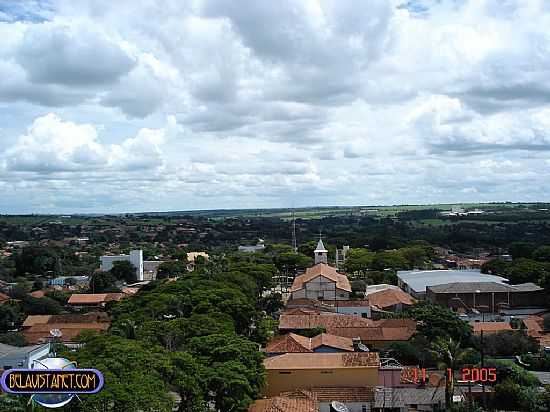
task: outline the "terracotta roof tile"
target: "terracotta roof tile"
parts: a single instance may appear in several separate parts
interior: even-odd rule
[[[389,288],[376,292],[370,293],[368,296],[368,301],[372,306],[376,306],[381,309],[385,308],[399,304],[408,305],[412,305],[415,303],[415,299],[411,296],[400,289]]]
[[[530,316],[524,319],[523,318],[523,322],[527,328],[527,331],[528,335],[536,338],[542,336],[543,330],[543,318],[539,316]]]
[[[279,396],[273,398],[258,400],[253,403],[249,408],[248,412],[317,412],[319,408],[318,402],[312,398],[291,398],[283,396]]]
[[[37,324],[44,324],[48,323],[49,319],[50,319],[51,315],[29,315],[25,320],[23,323],[22,327],[29,327],[33,326]]]
[[[302,289],[304,284],[319,276],[322,276],[336,282],[336,288],[350,292],[351,292],[351,285],[346,275],[341,274],[333,267],[323,263],[320,263],[312,267],[307,268],[305,274],[296,277],[291,288],[291,293]]]
[[[267,370],[290,369],[329,369],[352,368],[379,367],[380,363],[378,353],[374,352],[355,352],[353,353],[288,353],[268,358],[264,360],[264,365]]]
[[[482,329],[485,332],[494,332],[507,331],[511,331],[512,329],[511,325],[507,322],[473,322],[469,323],[473,326],[474,333],[481,333]]]
[[[353,351],[353,344],[352,339],[323,333],[312,338],[306,337],[292,333],[277,337],[268,344],[266,348],[266,353],[303,353],[312,352],[316,349],[322,346],[326,346],[347,351]]]
[[[285,392],[280,395],[292,398],[314,398],[321,402],[326,403],[336,401],[345,403],[362,402],[370,402],[374,401],[374,387],[313,387],[306,390],[298,390],[290,392]]]
[[[69,304],[78,305],[91,305],[104,303],[115,300],[116,301],[120,300],[124,295],[121,293],[106,293],[102,294],[72,294],[68,301]]]
[[[74,340],[74,338],[84,330],[94,330],[99,332],[107,330],[111,324],[106,322],[102,323],[95,322],[93,323],[58,323],[40,324],[32,326],[28,329],[22,332],[28,343],[35,344],[47,341],[51,339],[50,331],[53,329],[57,329],[61,330],[62,334],[61,340],[64,342],[68,342]]]
[[[0,302],[2,302],[12,299],[7,295],[5,294],[0,292]]]
[[[416,322],[411,319],[387,319],[374,321],[355,315],[325,313],[308,315],[292,315],[285,312],[279,317],[279,330],[288,330],[311,329],[317,327],[324,327],[329,334],[350,338],[359,337],[364,341],[401,341],[410,339],[416,332]]]
[[[45,292],[42,290],[38,290],[30,293],[31,296],[35,298],[43,298],[45,296]]]

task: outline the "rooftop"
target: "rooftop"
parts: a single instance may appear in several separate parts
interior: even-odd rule
[[[481,331],[488,332],[494,332],[509,331],[513,330],[511,326],[508,322],[471,322],[470,324],[472,325],[474,333],[481,333]]]
[[[318,412],[318,402],[313,398],[306,397],[302,398],[292,398],[284,396],[278,396],[273,398],[257,400],[248,409],[249,412]]]
[[[371,306],[375,306],[379,308],[385,308],[399,304],[408,305],[412,305],[417,301],[406,293],[400,289],[387,288],[379,291],[370,293],[368,296],[368,301]]]
[[[326,346],[342,350],[343,351],[353,351],[353,344],[352,339],[324,333],[311,338],[306,337],[292,333],[274,338],[266,347],[266,352],[271,353],[303,353],[312,352],[319,347]]]
[[[421,293],[426,291],[426,287],[451,283],[476,282],[492,282],[503,283],[507,281],[507,279],[493,275],[483,274],[478,270],[414,270],[410,271],[398,271],[397,275],[400,280],[408,285],[413,291]]]
[[[43,347],[45,345],[33,345],[21,347],[18,347],[1,343],[0,344],[0,357],[8,356],[12,356],[25,355],[35,350]]]
[[[495,282],[454,282],[451,283],[428,286],[427,288],[436,293],[488,293],[511,292],[515,290],[511,286]]]
[[[280,394],[292,398],[314,398],[321,402],[326,403],[336,401],[344,403],[363,402],[370,402],[374,401],[374,387],[368,387],[361,386],[357,387],[317,387],[309,388],[306,390],[298,390]]]
[[[91,305],[104,303],[115,300],[116,301],[120,300],[124,295],[121,293],[105,293],[101,294],[72,294],[68,301],[68,304],[77,305]]]
[[[377,352],[355,352],[353,353],[288,353],[272,357],[264,360],[264,365],[267,370],[275,370],[282,369],[286,370],[293,369],[331,369],[379,367],[380,361]]]
[[[324,263],[319,263],[307,269],[306,270],[305,274],[296,277],[291,288],[291,293],[301,289],[304,284],[319,276],[322,276],[335,282],[337,288],[350,292],[351,292],[351,285],[346,275],[341,274],[337,272],[336,268]]]

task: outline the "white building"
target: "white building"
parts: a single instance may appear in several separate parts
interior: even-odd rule
[[[107,255],[101,256],[101,265],[100,267],[101,271],[109,271],[113,266],[113,262],[124,261],[129,261],[136,269],[136,278],[138,282],[143,281],[144,279],[143,258],[143,254],[142,250],[132,250],[129,255]]]
[[[321,239],[320,238],[316,248],[314,252],[315,264],[316,266],[318,263],[322,263],[327,264],[328,262],[328,251],[325,247]]]
[[[51,349],[49,344],[38,345],[21,347],[17,347],[0,343],[0,369],[6,370],[16,368],[23,368],[27,369],[33,367],[34,362],[48,357]]]

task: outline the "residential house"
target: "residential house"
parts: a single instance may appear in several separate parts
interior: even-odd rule
[[[511,331],[513,330],[509,322],[470,322],[473,329],[474,334],[480,335],[482,331],[485,335],[498,333],[507,331]]]
[[[311,338],[306,337],[292,333],[289,334],[278,336],[271,340],[266,347],[265,352],[270,356],[279,355],[285,353],[307,353],[346,352],[354,352],[353,339],[323,333]]]
[[[550,347],[550,330],[545,330],[542,316],[530,316],[522,320],[524,324],[527,329],[528,336],[534,337],[538,341],[541,348],[545,348]]]
[[[22,326],[22,333],[28,342],[34,344],[48,342],[52,341],[54,337],[50,331],[57,330],[61,331],[60,341],[64,343],[69,343],[74,342],[75,337],[84,331],[90,330],[91,331],[102,332],[106,330],[110,327],[110,318],[106,313],[100,312],[93,312],[88,314],[44,315],[32,315],[27,317]]]
[[[104,293],[100,294],[72,294],[68,300],[68,304],[76,308],[89,308],[93,307],[98,308],[104,308],[107,303],[111,301],[118,301],[124,297],[124,293]]]
[[[324,328],[327,333],[343,337],[354,338],[359,338],[363,344],[367,345],[371,349],[379,349],[394,341],[408,341],[416,332],[416,322],[411,319],[383,319],[376,321],[369,319],[362,318],[361,316],[309,311],[305,313],[297,313],[295,308],[294,312],[285,311],[279,318],[279,329],[282,333],[289,332],[297,332],[317,328]]]
[[[266,382],[265,395],[270,396],[276,396],[284,392],[315,387],[345,387],[356,386],[359,381],[366,386],[374,386],[378,384],[378,369],[381,364],[377,352],[354,352],[352,353],[287,353],[282,355],[270,357],[264,360],[264,364],[266,371]]]
[[[372,310],[396,312],[400,312],[412,306],[416,301],[412,296],[398,288],[387,288],[382,290],[374,292],[368,294],[368,303]]]
[[[292,398],[285,396],[278,396],[272,398],[257,400],[249,407],[248,412],[319,412],[319,407],[318,402],[313,398]]]

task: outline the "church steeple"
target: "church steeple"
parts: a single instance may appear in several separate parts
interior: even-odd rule
[[[319,241],[315,250],[314,253],[315,264],[322,263],[328,264],[328,251],[325,247],[322,241],[322,237],[320,233],[319,240]]]

